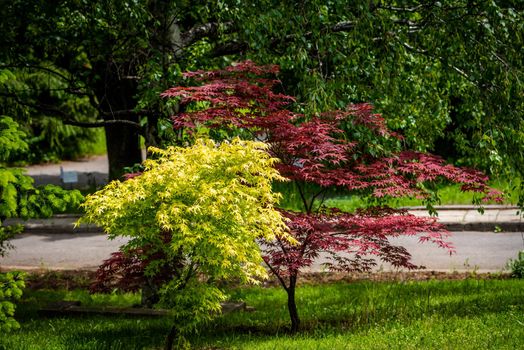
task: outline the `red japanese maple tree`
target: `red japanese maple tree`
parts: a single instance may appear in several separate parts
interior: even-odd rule
[[[294,98],[273,90],[281,85],[274,77],[279,71],[277,66],[258,66],[249,60],[220,70],[188,72],[185,77],[199,85],[171,88],[162,94],[167,98],[177,98],[185,111],[173,117],[173,127],[190,131],[200,127],[223,130],[265,141],[269,144],[271,154],[281,160],[277,167],[281,174],[296,184],[302,203],[302,212],[281,211],[288,220],[289,231],[298,243],[294,244],[282,239],[262,243],[265,262],[287,292],[292,331],[297,331],[300,323],[295,300],[296,283],[301,269],[311,266],[321,254],[328,259],[327,267],[332,270],[347,271],[370,271],[379,259],[394,266],[410,269],[419,268],[411,262],[411,254],[403,247],[393,245],[388,238],[402,235],[418,236],[421,242],[429,241],[451,252],[454,248],[445,240],[449,233],[434,218],[413,216],[405,211],[382,207],[367,208],[351,214],[323,207],[324,196],[334,188],[343,188],[349,192],[376,198],[410,196],[429,199],[428,183],[444,180],[462,184],[462,190],[478,192],[485,199],[496,199],[501,194],[486,186],[487,177],[475,170],[458,168],[447,164],[441,158],[428,154],[386,147],[401,137],[388,129],[385,121],[368,103],[348,105],[346,109],[311,115],[296,113],[286,107],[296,102]],[[379,151],[371,146],[369,140],[383,144]]]

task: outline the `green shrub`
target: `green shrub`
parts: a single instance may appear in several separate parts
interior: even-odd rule
[[[511,276],[515,278],[524,278],[524,250],[523,250],[519,252],[518,257],[518,258],[514,260],[509,260],[511,261],[507,264],[511,272]]]
[[[22,291],[25,285],[22,273],[14,272],[9,272],[0,274],[0,332],[5,332],[19,328],[19,325],[13,317],[14,316],[15,306],[14,301],[18,300],[22,295]]]
[[[0,164],[0,257],[4,255],[9,247],[8,240],[21,230],[21,226],[3,226],[3,221],[8,218],[50,217],[54,212],[65,211],[73,207],[78,207],[83,198],[79,191],[67,191],[59,187],[50,185],[38,188],[33,187],[33,179],[25,175],[22,169],[6,168]],[[24,284],[22,275],[18,273],[0,273],[0,331],[5,332],[17,327],[17,323],[13,318],[15,307],[14,301],[20,298]],[[13,119],[5,116],[0,116],[0,162],[6,160],[10,155],[12,151],[18,151],[27,149],[27,145],[23,140],[25,134],[19,130],[18,125]]]

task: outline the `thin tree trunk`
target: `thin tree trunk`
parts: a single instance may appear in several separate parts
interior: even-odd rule
[[[288,297],[288,309],[291,321],[291,333],[296,333],[299,329],[300,323],[300,319],[298,313],[295,299],[296,281],[296,276],[290,276],[290,285],[286,290]]]
[[[176,326],[177,325],[173,325],[168,335],[167,334],[164,350],[172,350],[174,342],[178,334],[178,330]]]

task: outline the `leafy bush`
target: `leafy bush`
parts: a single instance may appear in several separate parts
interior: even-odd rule
[[[19,328],[19,324],[13,319],[15,308],[14,301],[20,299],[24,285],[23,274],[15,272],[0,273],[0,332],[7,332],[11,330]]]
[[[514,260],[510,260],[508,264],[508,268],[509,268],[511,272],[511,276],[515,278],[524,278],[524,251],[520,251],[518,255],[518,258]]]

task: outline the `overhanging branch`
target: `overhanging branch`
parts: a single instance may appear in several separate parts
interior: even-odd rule
[[[70,120],[64,120],[63,123],[67,125],[77,126],[87,128],[94,128],[110,126],[117,125],[125,125],[133,127],[139,130],[143,130],[139,123],[133,121],[120,119],[108,120],[104,120],[93,122],[82,122],[68,119]]]
[[[189,46],[197,41],[202,39],[206,37],[211,38],[217,37],[219,34],[219,30],[221,26],[226,32],[230,32],[233,27],[233,22],[218,23],[217,22],[204,23],[206,24],[197,25],[193,27],[187,31],[181,34],[182,47],[186,47]]]
[[[39,65],[25,64],[21,64],[19,65],[2,65],[1,64],[0,69],[8,68],[27,69],[32,69],[41,70],[52,74],[60,78],[65,81],[71,81],[71,78],[70,78],[59,72],[50,68],[41,66]]]
[[[242,42],[233,41],[229,42],[228,42],[215,46],[211,53],[212,58],[213,57],[218,57],[228,55],[237,54],[241,53],[245,51],[249,48],[249,46],[246,42]]]
[[[130,126],[142,131],[142,127],[139,123],[130,120],[120,119],[100,120],[93,122],[86,122],[74,120],[73,117],[64,111],[52,105],[31,103],[26,101],[24,101],[15,95],[0,93],[0,96],[8,97],[14,99],[18,104],[29,107],[53,117],[57,117],[62,120],[63,124],[88,128],[92,128],[103,127],[113,125],[125,125]],[[101,116],[112,117],[127,115],[141,115],[150,114],[149,111],[140,111],[136,112],[131,110],[124,110],[120,111],[115,111],[111,113],[106,113],[100,112]]]

